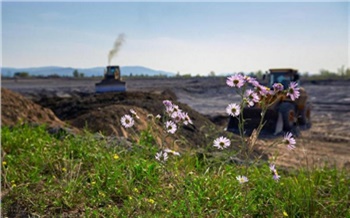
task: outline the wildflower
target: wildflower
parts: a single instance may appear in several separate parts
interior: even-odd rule
[[[172,153],[173,155],[180,156],[180,153],[170,149],[166,148],[165,150],[164,148],[164,152],[168,153]]]
[[[104,198],[106,196],[105,193],[101,192],[99,192],[99,195]]]
[[[255,92],[262,96],[267,96],[265,95],[269,94],[270,90],[268,87],[261,85],[257,85],[259,86],[255,86]]]
[[[280,83],[274,83],[273,85],[274,93],[279,93],[277,92],[283,91],[284,88],[282,84]]]
[[[283,216],[288,217],[288,213],[285,211],[283,211]]]
[[[249,181],[247,177],[245,176],[237,176],[236,178],[239,182],[241,184],[245,183]]]
[[[214,140],[214,145],[212,146],[219,148],[217,149],[222,149],[226,148],[230,146],[230,140],[225,137],[222,136]]]
[[[251,84],[255,87],[259,86],[260,85],[256,78],[251,77],[247,76],[244,77],[244,78],[246,82],[247,82]]]
[[[121,122],[122,124],[125,128],[129,128],[133,126],[134,124],[134,119],[129,115],[125,115],[121,118]]]
[[[183,114],[181,110],[177,111],[175,111],[171,114],[171,118],[176,122],[174,123],[177,123],[183,120],[184,115]]]
[[[191,119],[188,114],[189,113],[183,113],[183,121],[184,125],[193,124],[192,120]]]
[[[280,177],[278,174],[274,164],[270,164],[270,166],[269,167],[273,174],[273,179],[277,181],[281,178]]]
[[[234,75],[227,78],[226,83],[228,86],[233,87],[239,88],[243,86],[245,82],[244,79],[244,77],[242,75],[238,74],[239,75]]]
[[[65,172],[68,170],[66,168],[62,168],[62,171]]]
[[[168,100],[164,100],[163,103],[164,104],[166,108],[171,107],[172,107],[172,102]]]
[[[148,202],[152,204],[154,204],[156,202],[152,199],[147,199]]]
[[[116,160],[120,158],[119,157],[116,153],[113,158]]]
[[[6,160],[5,162],[4,160],[2,163],[3,166],[6,166],[7,164]]]
[[[161,115],[157,114],[159,115],[155,115],[157,116],[154,118],[159,119],[161,118]]]
[[[247,90],[245,94],[246,96],[247,102],[249,106],[253,106],[255,102],[256,103],[259,102],[260,98],[259,97],[253,90],[249,89],[250,90]]]
[[[240,107],[238,104],[233,103],[229,104],[226,108],[226,112],[230,115],[234,117],[238,116],[240,113],[241,108]]]
[[[287,91],[287,97],[288,95],[291,99],[291,100],[295,101],[294,100],[299,98],[300,94],[299,87],[296,86],[299,85],[295,82],[291,82]]]
[[[163,152],[161,151],[157,153],[156,154],[155,158],[159,161],[161,162],[165,162],[168,158],[168,153],[167,152]]]
[[[286,144],[288,149],[291,150],[295,149],[296,140],[293,137],[292,133],[289,132],[285,134],[283,141],[284,144]]]
[[[172,112],[174,112],[175,110],[175,112],[180,110],[179,106],[174,104],[172,106]]]
[[[273,176],[273,178],[275,181],[279,181],[280,177],[277,173],[277,170],[276,172]]]
[[[130,108],[130,113],[136,117],[137,119],[141,119],[140,118],[137,114],[135,110],[131,109]]]
[[[132,189],[135,191],[133,192],[139,193],[139,190],[136,188]]]
[[[165,125],[166,129],[167,132],[173,134],[176,132],[177,128],[176,124],[172,121],[167,121]]]

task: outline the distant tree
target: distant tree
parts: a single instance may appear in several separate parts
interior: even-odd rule
[[[338,69],[338,74],[341,76],[345,76],[346,74],[346,70],[344,65],[343,65],[339,68]]]
[[[307,72],[305,72],[302,74],[302,78],[306,79],[309,78],[309,73]]]
[[[350,77],[350,68],[347,68],[345,74],[347,77]]]
[[[79,73],[78,70],[75,69],[73,72],[73,76],[74,78],[78,78],[79,77]]]
[[[84,73],[79,73],[79,77],[82,78],[86,77],[85,76]]]
[[[14,72],[14,77],[18,77],[23,78],[29,77],[29,73],[27,72],[16,72],[15,74]]]
[[[211,71],[209,74],[210,77],[215,77],[216,75],[214,71]]]
[[[180,77],[180,72],[178,71],[176,75],[176,77]]]
[[[255,76],[258,78],[262,78],[263,74],[262,70],[257,70],[259,71],[255,72]]]

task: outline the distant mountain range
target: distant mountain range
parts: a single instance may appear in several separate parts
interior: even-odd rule
[[[64,67],[52,66],[47,66],[43,67],[21,68],[1,67],[1,76],[11,77],[17,72],[26,72],[32,76],[44,76],[55,75],[72,77],[74,70],[78,70],[79,73],[83,73],[85,77],[99,76],[103,76],[104,74],[105,67],[81,68]],[[129,75],[138,76],[142,75],[147,76],[160,76],[158,75],[167,76],[175,76],[175,73],[163,71],[155,70],[148,68],[140,66],[125,66],[121,68],[121,75],[124,76],[131,76]]]

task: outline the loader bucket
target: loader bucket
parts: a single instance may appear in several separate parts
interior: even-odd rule
[[[275,135],[279,133],[282,129],[283,126],[282,121],[281,114],[274,110],[267,110],[264,119],[263,123],[265,123],[261,132],[262,135]],[[245,121],[244,126],[244,134],[247,135],[251,135],[254,129],[258,128],[261,118],[261,109],[259,108],[245,108],[243,111],[243,116]],[[238,134],[240,134],[239,129],[239,117],[234,117],[230,116],[229,122],[228,124],[227,131],[232,132]]]

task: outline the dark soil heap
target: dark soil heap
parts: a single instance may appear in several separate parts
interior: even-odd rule
[[[190,146],[201,147],[207,145],[215,138],[214,133],[225,132],[220,129],[207,118],[192,109],[187,105],[177,102],[175,94],[168,90],[163,91],[143,92],[136,91],[132,92],[94,94],[84,94],[70,98],[49,98],[43,97],[35,102],[50,109],[62,120],[75,127],[80,129],[85,128],[93,132],[101,132],[106,135],[114,134],[120,136],[128,136],[128,132],[125,128],[121,126],[120,119],[126,114],[130,114],[130,109],[136,110],[140,118],[134,126],[134,131],[139,132],[147,128],[147,123],[148,115],[159,115],[163,116],[164,110],[163,100],[170,100],[177,105],[191,117],[194,125],[185,126],[177,133],[180,137],[185,139]],[[163,124],[160,123],[157,127],[159,134],[162,134]],[[161,138],[161,135],[157,135],[156,138]]]
[[[2,125],[14,125],[19,122],[26,123],[32,123],[64,126],[68,125],[80,129],[87,129],[92,132],[99,132],[105,135],[111,135],[129,137],[131,132],[120,125],[120,118],[126,114],[130,114],[130,109],[136,110],[140,118],[135,124],[132,131],[136,135],[147,128],[147,121],[150,115],[155,116],[159,114],[163,117],[164,109],[163,100],[171,100],[190,116],[195,125],[184,126],[175,134],[187,144],[181,143],[180,147],[202,147],[210,144],[217,136],[224,134],[223,130],[219,128],[207,118],[192,109],[187,105],[177,102],[175,94],[170,91],[138,92],[91,94],[83,93],[66,98],[62,97],[47,97],[43,93],[41,98],[36,99],[35,103],[27,99],[20,95],[2,88]],[[157,123],[155,127],[155,137],[158,143],[164,134],[163,123]]]
[[[4,88],[1,88],[1,125],[8,126],[12,126],[18,124],[28,123],[33,124],[45,124],[49,126],[56,127],[63,127],[67,125],[59,119],[50,109],[42,107],[42,106],[35,103],[27,99],[21,95]]]

